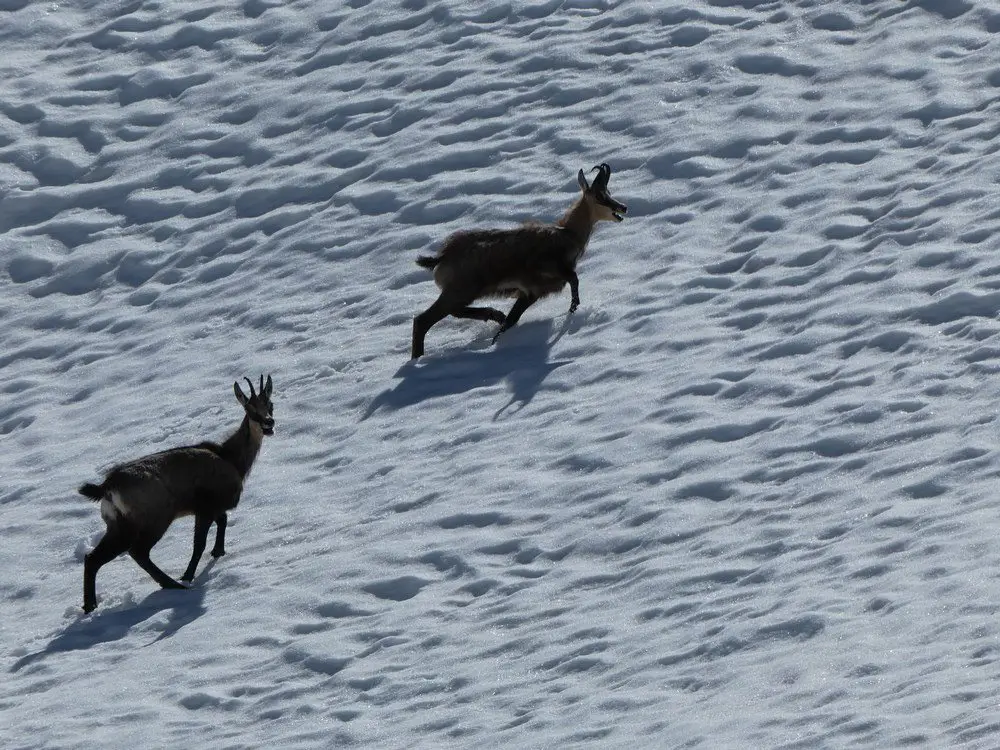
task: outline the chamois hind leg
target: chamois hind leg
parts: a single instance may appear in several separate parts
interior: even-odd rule
[[[193,580],[197,566],[202,556],[206,545],[208,532],[214,519],[209,515],[198,515],[195,519],[193,551],[192,556],[181,580],[185,582],[190,582]]]
[[[502,323],[501,327],[494,337],[493,342],[495,343],[501,334],[515,325],[526,310],[540,298],[538,296],[526,294],[522,292],[518,296],[514,304]]]
[[[453,317],[473,319],[485,321],[493,321],[502,324],[505,320],[506,316],[500,311],[491,307],[475,307],[467,306],[455,311],[451,313]]]
[[[133,544],[129,551],[130,556],[163,588],[170,589],[182,589],[186,587],[166,574],[155,565],[151,560],[149,555],[152,545],[144,541]]]
[[[214,545],[210,553],[213,558],[217,558],[225,555],[225,535],[228,519],[226,513],[223,513],[215,519],[216,527],[216,536]]]
[[[129,540],[126,534],[116,528],[109,528],[104,536],[93,550],[85,556],[84,569],[84,595],[83,610],[89,613],[97,607],[96,592],[96,575],[100,568],[129,549]]]
[[[430,328],[455,310],[465,306],[465,304],[455,304],[455,300],[444,291],[436,301],[425,311],[414,318],[411,347],[411,359],[416,359],[424,354],[424,339]]]

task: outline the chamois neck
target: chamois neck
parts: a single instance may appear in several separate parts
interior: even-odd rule
[[[587,200],[582,195],[556,224],[564,228],[580,241],[581,250],[585,247],[593,230],[595,220]]]
[[[249,416],[245,416],[239,428],[221,444],[221,456],[235,466],[244,479],[248,475],[261,446],[263,433],[258,423],[251,421]]]

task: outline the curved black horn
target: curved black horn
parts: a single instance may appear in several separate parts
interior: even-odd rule
[[[263,395],[265,390],[264,385],[264,377],[262,373],[260,376],[259,390],[259,393]]]
[[[596,190],[606,190],[609,179],[611,175],[611,169],[609,165],[605,163],[601,163],[591,170],[600,172],[594,180],[592,186]]]
[[[249,386],[250,390],[250,395],[251,399],[256,399],[257,395],[254,390],[253,382],[248,378],[243,378],[246,380]]]

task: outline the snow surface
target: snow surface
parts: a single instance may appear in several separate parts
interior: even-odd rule
[[[1000,261],[992,255],[1000,243],[1000,5],[971,1],[547,0],[541,2],[213,0],[0,0],[0,672],[0,747],[11,748],[642,747],[659,748],[996,747],[1000,742],[1000,546],[997,541]],[[96,612],[82,615],[82,558],[104,531],[97,508],[74,491],[112,463],[175,445],[222,437],[240,421],[231,381],[273,373],[276,435],[267,439],[230,527],[227,557],[203,562],[191,591],[162,591],[126,556],[100,571]],[[631,207],[625,223],[600,225],[580,266],[582,308],[568,317],[569,292],[537,305],[493,347],[494,324],[446,320],[429,332],[425,359],[408,364],[411,319],[436,297],[430,275],[412,262],[455,229],[557,219],[576,196],[576,171],[610,162],[612,194]],[[190,555],[191,519],[176,523],[152,553],[159,566],[178,576]]]

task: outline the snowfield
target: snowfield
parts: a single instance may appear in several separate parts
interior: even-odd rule
[[[994,748],[1000,743],[1000,453],[997,443],[1000,378],[1000,5],[969,0],[695,0],[389,1],[0,0],[0,747],[10,749],[161,748]],[[243,416],[231,382],[272,373],[276,422],[229,523],[226,558],[204,559],[190,591],[163,591],[127,556],[101,569],[96,612],[81,613],[83,559],[105,530],[98,511],[76,488],[119,460],[229,434]],[[582,307],[568,316],[569,292],[537,304],[493,346],[494,324],[446,319],[428,334],[426,357],[408,363],[411,320],[437,296],[430,274],[413,262],[457,229],[556,220],[577,196],[576,171],[610,163],[610,193],[630,207],[624,223],[599,225],[578,268]],[[180,520],[153,550],[154,562],[178,577],[190,556],[192,520]]]

